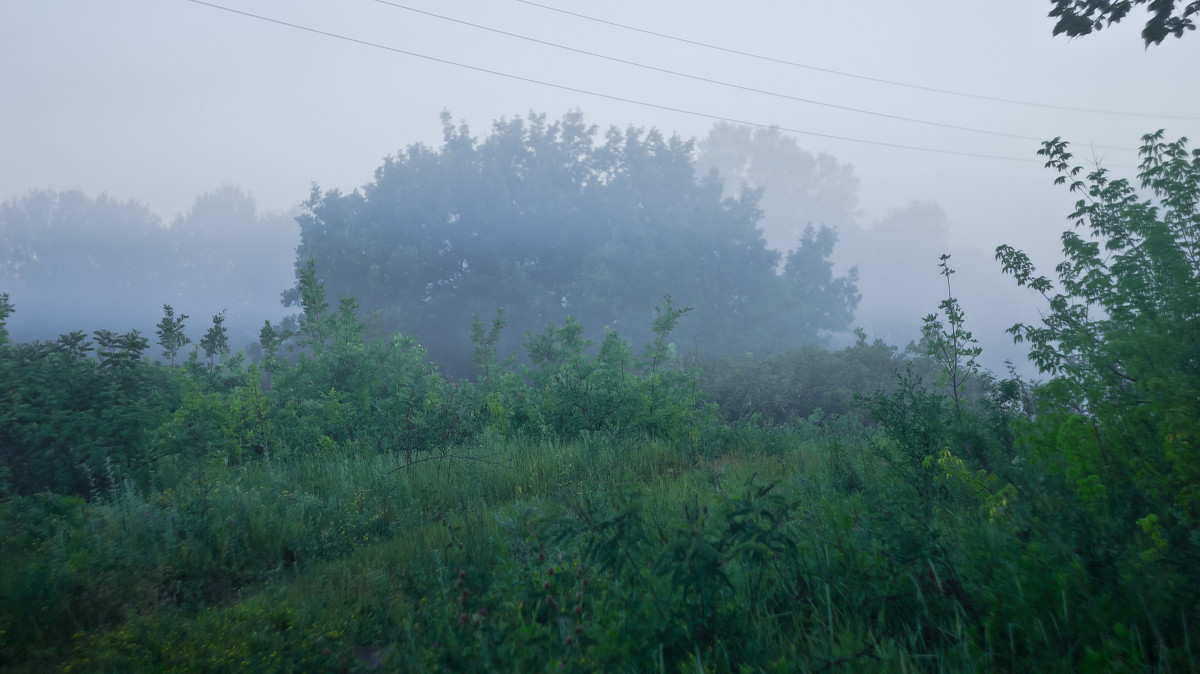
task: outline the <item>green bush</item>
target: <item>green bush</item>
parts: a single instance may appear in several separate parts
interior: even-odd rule
[[[868,342],[865,333],[859,332],[856,343],[841,350],[832,350],[814,345],[806,345],[796,350],[759,359],[749,354],[738,357],[705,356],[699,359],[697,366],[701,374],[701,386],[706,400],[716,404],[723,419],[730,422],[756,417],[766,424],[782,425],[808,417],[819,410],[826,416],[840,416],[854,412],[854,395],[891,388],[895,370],[903,367],[907,359],[896,353],[896,348],[880,341]]]
[[[1073,166],[1065,141],[1047,141],[1040,152],[1060,175],[1056,180],[1082,195],[1069,219],[1083,232],[1067,231],[1062,236],[1065,261],[1058,265],[1058,285],[1037,273],[1027,255],[1007,245],[997,248],[997,257],[1017,282],[1044,296],[1049,305],[1041,325],[1017,325],[1010,330],[1016,339],[1029,344],[1032,359],[1053,379],[1039,390],[1037,416],[1020,427],[1019,440],[1042,465],[1063,478],[1070,497],[1064,503],[1073,515],[1060,521],[1058,535],[1077,545],[1091,583],[1105,587],[1109,600],[1097,607],[1126,657],[1183,663],[1191,659],[1187,625],[1196,623],[1195,607],[1200,604],[1200,540],[1195,533],[1200,514],[1200,296],[1200,151],[1188,151],[1185,140],[1166,142],[1161,131],[1144,137],[1137,183],[1111,177],[1100,167],[1079,178],[1083,167]],[[1136,640],[1138,656],[1126,650]]]
[[[617,333],[609,331],[595,354],[588,352],[594,343],[584,337],[584,327],[569,316],[562,327],[551,324],[542,334],[529,334],[526,347],[531,365],[518,368],[512,360],[500,364],[495,355],[495,342],[504,325],[502,313],[487,333],[477,319],[473,331],[480,378],[473,389],[492,428],[550,436],[570,440],[586,435],[695,439],[714,421],[710,409],[702,404],[695,374],[683,367],[673,345],[666,340],[679,321],[690,309],[676,309],[669,295],[656,310],[653,339],[639,359]]]
[[[135,331],[122,335],[97,331],[97,359],[87,357],[94,347],[81,331],[68,334],[51,343],[0,344],[0,378],[6,389],[0,400],[0,462],[12,493],[26,495],[42,491],[87,496],[115,485],[114,480],[132,479],[145,486],[159,451],[153,442],[154,431],[180,402],[182,384],[178,374],[152,366],[140,358],[146,343]]]

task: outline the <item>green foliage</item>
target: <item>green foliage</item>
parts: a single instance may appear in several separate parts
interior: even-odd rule
[[[887,449],[894,451],[897,457],[886,457],[896,461],[907,480],[927,506],[933,503],[935,485],[928,460],[944,447],[949,432],[946,397],[929,389],[918,374],[914,373],[911,366],[907,366],[905,372],[896,374],[898,386],[891,394],[881,390],[857,400],[885,430],[891,444]]]
[[[45,643],[55,635],[69,634],[80,627],[79,621],[90,616],[73,616],[73,609],[81,609],[79,595],[87,591],[83,580],[72,573],[71,562],[83,567],[89,561],[77,555],[83,520],[83,498],[41,495],[25,499],[6,500],[0,510],[0,529],[5,533],[0,539],[0,553],[6,563],[0,567],[0,598],[4,608],[0,610],[0,666],[14,661],[30,644]],[[105,609],[94,605],[100,612]]]
[[[633,416],[636,404],[631,388],[623,385],[627,375],[631,375],[632,352],[616,333],[609,332],[595,357],[586,352],[593,342],[582,337],[583,327],[570,316],[561,328],[551,325],[541,335],[530,335],[527,348],[533,369],[531,375],[539,396],[539,415],[550,431],[570,438],[583,431],[597,433],[616,428],[626,428]]]
[[[988,515],[966,494],[925,520],[895,466],[879,461],[863,428],[842,423],[798,429],[760,429],[720,455],[697,455],[689,442],[636,441],[637,452],[594,450],[597,442],[487,441],[482,451],[500,466],[472,461],[418,462],[401,471],[387,454],[326,452],[233,465],[220,456],[192,469],[173,459],[175,486],[143,495],[116,489],[86,508],[61,501],[0,504],[6,528],[19,534],[0,542],[6,563],[0,582],[0,622],[9,630],[3,657],[18,670],[129,671],[195,668],[294,671],[302,668],[413,671],[455,670],[576,671],[785,671],[845,668],[883,672],[934,666],[947,671],[1061,671],[1115,661],[1135,670],[1148,663],[1138,628],[1096,618],[1110,589],[1089,585],[1069,544],[1036,531],[1023,541],[1020,523]]]
[[[224,325],[225,317],[225,310],[212,316],[212,324],[199,343],[209,361],[208,365],[210,369],[214,366],[214,359],[222,357],[229,353],[227,330]]]
[[[1200,0],[1092,0],[1051,0],[1054,6],[1048,16],[1057,17],[1053,35],[1065,34],[1069,37],[1083,36],[1120,22],[1128,15],[1134,5],[1145,4],[1150,16],[1143,29],[1142,36],[1147,47],[1151,44],[1160,44],[1169,35],[1180,37],[1188,30],[1195,30],[1195,23],[1192,16],[1200,12]]]
[[[1118,612],[1112,621],[1159,630],[1154,647],[1161,658],[1178,658],[1187,639],[1171,616],[1196,605],[1200,551],[1194,534],[1200,511],[1200,340],[1200,151],[1188,151],[1185,140],[1166,142],[1161,132],[1144,136],[1138,182],[1112,178],[1100,167],[1079,178],[1084,168],[1072,165],[1066,143],[1056,138],[1039,151],[1059,174],[1055,181],[1082,195],[1070,217],[1077,230],[1063,233],[1064,261],[1057,266],[1058,285],[1037,273],[1027,255],[1007,245],[997,249],[997,257],[1020,285],[1032,288],[1049,302],[1041,325],[1015,325],[1011,331],[1017,341],[1029,343],[1032,360],[1055,378],[1039,391],[1037,416],[1022,427],[1022,441],[1046,467],[1063,475],[1076,516],[1068,535],[1093,540],[1088,572],[1100,582],[1116,583],[1132,597],[1159,596],[1141,580],[1149,573],[1175,591],[1150,603],[1143,617]]]
[[[679,515],[663,518],[649,515],[640,494],[615,493],[603,503],[582,501],[549,540],[582,541],[581,561],[614,589],[626,588],[624,603],[612,596],[606,610],[623,614],[626,621],[636,621],[638,633],[620,635],[640,646],[633,651],[648,659],[647,645],[658,644],[658,657],[670,662],[686,661],[694,652],[711,653],[724,651],[724,657],[741,662],[753,657],[738,645],[753,631],[753,622],[771,612],[796,603],[788,596],[797,593],[796,576],[788,573],[801,554],[795,534],[788,526],[798,504],[773,493],[775,485],[757,486],[750,483],[743,494],[710,505],[699,501],[684,504]],[[582,644],[588,645],[601,636],[584,632]]]
[[[7,319],[12,314],[14,307],[10,302],[8,293],[0,293],[0,346],[6,345],[9,341],[9,337],[6,328]]]
[[[880,389],[867,396],[856,395],[856,405],[868,411],[884,430],[888,441],[877,446],[885,460],[895,460],[897,467],[917,495],[925,518],[932,518],[938,510],[956,502],[955,491],[967,494],[991,520],[1007,520],[1019,493],[1010,480],[1020,477],[1015,467],[1014,440],[1009,426],[1027,409],[1027,387],[1010,365],[1011,378],[999,382],[989,373],[981,372],[976,359],[983,353],[973,335],[965,326],[965,313],[952,291],[951,276],[956,272],[948,265],[949,255],[943,254],[939,261],[940,274],[946,279],[947,297],[938,304],[945,316],[945,325],[936,313],[925,316],[920,347],[937,370],[937,387],[927,385],[910,362],[903,373],[896,373],[897,385],[891,392]]]
[[[690,308],[676,309],[669,294],[655,311],[654,338],[640,359],[635,358],[629,346],[614,332],[608,332],[594,357],[587,352],[593,343],[583,336],[583,327],[570,316],[561,328],[551,324],[542,334],[530,335],[526,346],[532,366],[525,372],[532,383],[535,395],[534,406],[525,416],[539,425],[539,430],[572,439],[582,434],[621,435],[646,435],[650,437],[694,436],[711,417],[702,405],[695,375],[682,368],[667,337]]]
[[[427,360],[425,350],[412,337],[396,334],[384,339],[365,339],[362,324],[356,319],[357,302],[352,298],[340,298],[337,313],[328,313],[324,286],[311,265],[300,275],[297,291],[305,311],[300,330],[302,352],[295,367],[285,367],[277,360],[268,362],[273,371],[271,398],[277,411],[274,426],[281,434],[280,447],[289,453],[335,447],[382,452],[405,457],[406,463],[435,449],[457,445],[476,433],[482,420],[472,414],[467,393],[447,383]],[[272,328],[267,341],[282,339]]]
[[[191,341],[183,332],[184,322],[189,316],[181,313],[177,318],[171,305],[163,304],[164,316],[158,325],[156,331],[159,346],[163,348],[164,353],[170,360],[170,365],[174,367],[176,354]]]
[[[1080,425],[1070,419],[1082,418],[1087,433],[1072,433],[1070,445],[1078,447],[1078,465],[1104,466],[1098,474],[1086,468],[1120,500],[1137,493],[1138,508],[1176,512],[1182,523],[1195,523],[1200,516],[1200,443],[1200,382],[1195,365],[1200,362],[1200,345],[1195,337],[1200,309],[1200,152],[1188,152],[1184,141],[1164,143],[1161,132],[1144,137],[1139,185],[1154,197],[1141,199],[1136,186],[1123,179],[1111,180],[1103,168],[1089,173],[1086,182],[1075,179],[1082,169],[1070,166],[1066,143],[1049,141],[1041,152],[1061,175],[1056,181],[1084,194],[1071,218],[1077,227],[1090,229],[1091,241],[1070,230],[1063,235],[1065,261],[1058,266],[1060,292],[1047,277],[1035,276],[1033,265],[1023,253],[1003,245],[996,254],[1020,285],[1031,287],[1049,301],[1049,310],[1041,325],[1017,325],[1011,330],[1016,340],[1029,342],[1032,356],[1042,371],[1057,375],[1056,387],[1046,393],[1047,423]]]
[[[203,379],[190,381],[181,404],[158,430],[156,440],[164,454],[195,467],[214,458],[236,464],[278,452],[278,436],[276,428],[276,412],[267,393],[261,389],[255,370],[238,379],[238,385],[229,393],[207,390],[209,381]]]
[[[973,366],[978,350],[952,292],[927,324],[924,358],[899,359],[892,347],[865,338],[839,352],[806,349],[757,361],[715,361],[703,379],[734,421],[720,424],[670,340],[690,310],[667,296],[657,309],[641,356],[611,330],[597,346],[574,318],[527,335],[528,364],[501,355],[507,312],[470,324],[478,376],[473,382],[447,382],[412,336],[378,337],[356,318],[357,302],[346,297],[330,312],[314,264],[300,274],[295,294],[305,311],[298,331],[264,325],[261,369],[238,355],[205,365],[196,349],[181,369],[150,365],[140,333],[68,333],[54,343],[0,344],[0,667],[17,671],[768,671],[1187,671],[1197,659],[1189,637],[1200,626],[1196,495],[1198,252],[1200,153],[1148,136],[1140,184],[1150,198],[1098,170],[1073,186],[1086,194],[1073,217],[1094,239],[1068,232],[1056,290],[1020,252],[1003,246],[997,254],[1019,281],[1044,293],[1050,305],[1042,325],[1013,328],[1052,379],[1034,388],[1011,371],[1004,380]],[[875,418],[797,414],[817,400],[834,403],[876,383],[855,401]],[[1051,163],[1073,178],[1064,144],[1046,144]],[[898,365],[906,366],[889,387],[876,384]]]
[[[316,273],[314,261],[310,255],[306,267],[298,272],[298,281],[296,290],[302,310],[300,329],[301,333],[314,343],[323,344],[328,336],[328,329],[326,325],[328,307],[325,297],[324,283],[319,281]]]
[[[279,348],[288,336],[282,331],[276,330],[269,320],[265,320],[259,334],[259,344],[266,361],[268,369],[272,369],[276,360],[279,356]]]
[[[125,374],[130,374],[135,372],[140,364],[143,355],[148,346],[148,342],[137,329],[120,335],[108,330],[98,330],[94,332],[97,343],[96,353],[101,368]]]
[[[7,474],[9,487],[19,495],[48,490],[64,494],[89,495],[106,483],[129,478],[144,484],[157,453],[151,434],[179,401],[178,379],[147,364],[141,357],[148,344],[135,330],[122,335],[97,330],[97,360],[86,358],[92,347],[81,331],[63,335],[54,343],[0,345],[0,379],[6,383],[0,402],[0,464]]]
[[[945,558],[931,560],[912,548],[913,531],[880,503],[833,489],[837,470],[823,468],[837,451],[857,465],[862,456],[823,445],[794,446],[783,462],[743,453],[715,494],[698,465],[650,490],[620,484],[600,490],[594,480],[617,466],[579,447],[561,446],[547,455],[531,444],[493,447],[528,470],[524,457],[539,453],[549,474],[570,477],[526,486],[526,501],[512,502],[512,490],[491,505],[483,486],[522,484],[526,476],[469,463],[386,472],[377,458],[306,458],[283,465],[212,466],[208,481],[142,499],[131,493],[99,505],[72,524],[80,572],[95,569],[127,545],[138,552],[107,579],[136,591],[113,598],[106,630],[97,616],[81,622],[70,671],[131,671],[195,667],[287,671],[302,667],[400,671],[501,670],[643,671],[654,668],[715,671],[817,669],[836,662],[878,671],[892,671],[935,649],[945,665],[956,660],[943,649],[969,637],[949,626],[969,616],[970,597]],[[639,467],[637,481],[665,478],[662,468],[646,462]],[[129,575],[140,566],[142,584],[129,586]],[[776,477],[769,482],[753,475],[761,469]],[[105,553],[94,546],[104,539],[114,546]],[[417,488],[436,480],[437,492]]]
[[[946,325],[942,324],[937,314],[930,314],[924,318],[922,330],[923,343],[929,356],[939,363],[943,371],[943,383],[950,391],[956,416],[961,416],[964,390],[969,379],[978,375],[979,368],[976,358],[983,353],[972,333],[965,328],[965,315],[952,291],[951,277],[956,271],[948,266],[949,254],[942,254],[939,264],[940,272],[946,279],[947,297],[939,305],[945,315]]]
[[[815,413],[834,417],[852,413],[855,396],[891,388],[896,370],[905,364],[904,357],[896,353],[896,348],[878,340],[869,343],[864,332],[858,332],[855,344],[840,350],[832,350],[814,345],[807,345],[796,350],[759,358],[751,354],[735,357],[706,356],[699,359],[697,367],[701,373],[701,386],[705,399],[717,405],[722,418],[729,422],[755,418],[766,424],[780,425],[806,419]],[[924,364],[914,363],[919,370]]]

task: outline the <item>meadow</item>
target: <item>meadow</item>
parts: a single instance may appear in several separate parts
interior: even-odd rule
[[[303,310],[292,333],[263,326],[259,359],[229,354],[218,321],[180,365],[150,362],[142,335],[74,332],[49,343],[10,344],[2,326],[16,307],[0,295],[0,668],[14,672],[480,672],[1027,672],[1195,672],[1200,666],[1192,636],[1200,622],[1200,289],[1196,224],[1200,152],[1147,135],[1141,185],[1155,193],[1156,204],[1098,170],[1075,184],[1085,195],[1067,233],[1057,281],[1038,275],[1024,253],[1005,245],[996,251],[1003,268],[1047,301],[1042,324],[1013,327],[1046,379],[1038,382],[981,371],[967,315],[950,290],[911,352],[860,339],[840,352],[809,348],[769,358],[697,359],[680,354],[669,336],[690,311],[663,298],[648,343],[638,351],[611,331],[595,345],[573,319],[526,337],[524,359],[498,354],[505,315],[472,324],[476,378],[449,381],[411,336],[373,334],[346,297],[331,311],[311,263],[295,289]],[[1044,147],[1049,163],[1075,179],[1062,143]],[[178,319],[166,308],[158,343],[183,347],[170,336]]]

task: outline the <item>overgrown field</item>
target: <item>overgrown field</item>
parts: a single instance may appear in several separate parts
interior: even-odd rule
[[[1006,270],[1049,301],[1043,325],[1015,327],[1048,380],[1036,385],[979,371],[967,318],[951,292],[929,319],[916,354],[861,340],[840,353],[808,349],[770,358],[686,362],[668,337],[687,312],[666,298],[658,310],[651,343],[636,351],[613,332],[595,346],[573,320],[528,336],[523,362],[496,353],[504,318],[472,326],[477,378],[448,382],[411,337],[368,337],[349,297],[331,312],[312,264],[295,289],[304,310],[294,334],[264,326],[259,362],[229,356],[218,321],[183,365],[150,363],[139,334],[71,333],[52,343],[8,344],[2,321],[15,309],[0,297],[0,667],[14,672],[307,671],[685,672],[990,671],[1194,672],[1199,668],[1200,586],[1200,153],[1147,136],[1141,178],[1158,202],[1138,201],[1134,187],[1097,171],[1073,187],[1086,195],[1072,219],[1088,233],[1067,232],[1057,284],[1038,275],[1022,252],[1003,246],[996,254]],[[181,321],[167,308],[158,337],[174,360]],[[1051,164],[1075,181],[1064,144],[1051,141],[1043,151]]]

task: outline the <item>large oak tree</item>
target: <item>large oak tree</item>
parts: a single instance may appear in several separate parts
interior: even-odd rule
[[[301,218],[300,268],[311,258],[332,295],[356,295],[365,311],[379,312],[385,327],[414,333],[434,357],[459,373],[469,368],[471,319],[504,308],[510,328],[506,346],[511,348],[521,336],[571,315],[595,332],[611,326],[636,344],[650,338],[655,306],[667,292],[680,304],[695,308],[674,336],[686,348],[744,352],[788,347],[818,339],[822,332],[847,330],[857,299],[853,278],[835,278],[826,262],[834,241],[829,232],[811,232],[779,270],[780,254],[767,248],[759,227],[758,192],[746,190],[736,199],[723,199],[720,179],[714,174],[697,177],[692,142],[651,130],[610,128],[597,143],[598,130],[575,111],[550,124],[543,115],[498,120],[482,141],[443,113],[444,141],[438,150],[417,143],[385,160],[370,184],[350,193],[314,188]]]

